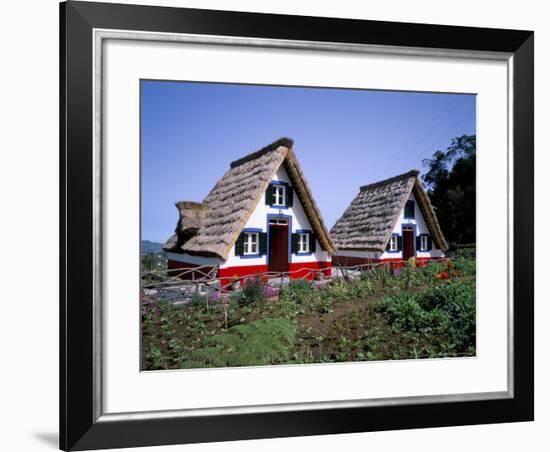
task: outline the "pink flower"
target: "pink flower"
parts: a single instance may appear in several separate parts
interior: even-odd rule
[[[279,289],[268,286],[265,286],[264,289],[264,294],[266,297],[267,298],[271,298],[277,296],[279,291],[277,290]]]

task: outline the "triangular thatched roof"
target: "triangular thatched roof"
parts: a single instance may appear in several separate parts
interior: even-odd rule
[[[257,205],[261,201],[268,186],[279,167],[283,164],[291,180],[311,225],[323,249],[332,254],[335,249],[296,157],[292,149],[293,139],[281,138],[268,146],[231,163],[230,168],[217,183],[202,203],[181,202],[176,204],[180,212],[180,218],[176,232],[164,245],[164,250],[207,256],[216,256],[226,260],[231,248]]]
[[[391,178],[361,187],[359,193],[330,231],[334,243],[338,249],[376,251],[384,251],[401,212],[411,192],[413,192],[432,236],[437,247],[446,252],[448,246],[441,230],[431,203],[418,177],[419,173],[417,169]]]

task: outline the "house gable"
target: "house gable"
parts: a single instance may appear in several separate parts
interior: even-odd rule
[[[432,258],[443,257],[443,250],[440,249],[428,225],[424,216],[423,210],[413,190],[409,195],[397,219],[396,223],[391,232],[391,236],[395,236],[400,246],[398,250],[391,250],[389,241],[384,251],[379,257],[383,259],[390,258],[401,258],[402,254],[403,240],[403,229],[407,227],[412,227],[414,232],[415,241],[414,245],[416,257],[421,258]],[[422,236],[426,236],[427,248],[421,250],[420,241]],[[413,206],[414,215],[410,215],[406,208],[407,204]]]
[[[407,202],[411,194],[414,194],[415,202],[415,213],[421,212],[426,224],[438,247],[443,250],[447,250],[448,246],[439,227],[432,205],[418,178],[419,171],[414,170],[391,178],[361,187],[358,194],[331,230],[331,236],[339,250],[379,252],[385,250],[403,215]]]
[[[167,241],[164,247],[166,251],[219,257],[223,259],[227,259],[233,246],[258,205],[265,199],[265,193],[277,172],[284,165],[287,179],[291,182],[294,189],[295,196],[300,198],[307,216],[324,250],[330,253],[334,252],[334,247],[301,169],[291,148],[292,140],[283,138],[260,150],[231,163],[230,168],[201,204],[205,206],[208,212],[201,221],[201,225],[188,240],[182,243],[179,231]]]
[[[296,263],[307,262],[312,260],[329,262],[330,254],[323,249],[305,210],[300,196],[295,194],[291,206],[282,207],[268,204],[263,200],[257,204],[251,213],[246,223],[241,231],[256,231],[267,235],[269,228],[269,221],[275,219],[285,220],[289,228],[289,263]],[[220,268],[243,266],[264,265],[267,261],[267,255],[262,255],[250,257],[240,255],[236,251],[235,243],[228,254],[227,258]],[[301,254],[292,251],[292,234],[297,234],[301,231],[310,231],[315,243],[311,248],[316,251]],[[270,181],[276,185],[284,184],[290,188],[295,189],[293,182],[283,163],[275,173]]]

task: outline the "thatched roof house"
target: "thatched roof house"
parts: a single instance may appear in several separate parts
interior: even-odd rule
[[[292,149],[293,140],[289,138],[282,138],[259,150],[247,155],[231,163],[227,171],[201,203],[185,201],[176,203],[179,213],[179,218],[175,233],[164,246],[166,252],[219,259],[221,264],[231,258],[236,243],[242,235],[243,228],[253,226],[261,233],[268,234],[269,224],[267,215],[272,218],[284,209],[290,214],[288,226],[292,226],[293,215],[298,214],[305,216],[300,223],[308,223],[307,228],[311,229],[311,234],[318,242],[321,249],[330,255],[335,249],[306,179]],[[271,206],[261,201],[267,197],[266,193],[274,183],[285,184],[285,206]],[[260,205],[264,211],[261,224],[250,224],[260,215],[257,211]],[[280,174],[284,181],[274,181]],[[264,239],[260,233],[259,240]]]
[[[430,251],[434,248],[443,252],[447,250],[448,246],[441,230],[433,207],[419,179],[417,170],[413,170],[384,180],[360,187],[360,191],[330,231],[333,240],[338,250],[338,255],[351,255],[344,251],[371,252],[364,255],[373,258],[382,258],[386,257],[401,258],[407,257],[404,252],[400,255],[382,256],[386,251],[403,251],[395,249],[389,250],[390,242],[395,235],[395,247],[404,246],[398,242],[405,237],[404,230],[414,229],[417,240],[413,245],[417,252]],[[407,215],[405,211],[406,206],[410,207],[412,214]],[[428,251],[420,246],[425,243],[431,247]],[[419,212],[415,214],[414,205],[419,207]],[[420,239],[419,236],[426,236],[426,239]]]

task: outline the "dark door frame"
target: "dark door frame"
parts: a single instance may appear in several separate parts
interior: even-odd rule
[[[275,219],[283,219],[287,220],[288,234],[287,240],[288,244],[288,270],[290,270],[290,264],[292,260],[291,240],[292,234],[292,216],[288,215],[280,214],[267,214],[266,222],[267,238],[267,250],[266,261],[269,272],[270,264],[270,227],[273,225],[270,225],[270,220]]]
[[[402,256],[403,260],[407,260],[411,257],[416,257],[416,224],[408,223],[404,223],[401,225],[402,239]],[[405,230],[412,230],[412,242],[413,252],[412,256],[405,258]]]

